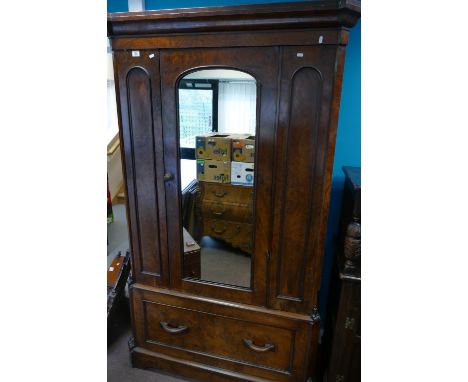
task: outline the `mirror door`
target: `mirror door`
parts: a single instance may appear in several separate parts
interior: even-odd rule
[[[266,267],[269,248],[273,160],[273,141],[275,127],[277,74],[277,48],[241,48],[241,49],[179,50],[161,52],[162,106],[165,157],[166,201],[168,217],[168,234],[172,286],[189,292],[247,303],[266,304]]]
[[[177,100],[180,172],[180,189],[182,201],[182,238],[183,244],[182,277],[250,289],[252,280],[253,230],[253,209],[255,162],[255,141],[257,114],[257,85],[254,77],[241,71],[230,69],[201,69],[189,73],[179,80],[177,88]]]

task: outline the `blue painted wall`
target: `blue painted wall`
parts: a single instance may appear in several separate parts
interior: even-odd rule
[[[337,235],[342,194],[344,183],[343,166],[360,166],[361,160],[361,73],[361,21],[351,30],[349,44],[347,48],[338,129],[333,172],[330,207],[326,244],[326,251],[324,260],[322,282],[320,297],[320,311],[323,324],[326,311],[326,302],[328,294],[330,275],[334,257],[335,245],[334,241]],[[288,0],[224,0],[220,1],[212,0],[146,0],[146,9],[151,10],[175,8],[250,4],[284,2]],[[115,12],[128,11],[127,1],[113,0],[108,0],[108,11]]]
[[[107,0],[107,12],[128,12],[128,0]]]
[[[216,6],[237,5],[248,4],[277,3],[286,2],[289,0],[171,0],[146,0],[145,2],[147,10],[167,9],[174,8],[188,8],[195,7]],[[305,0],[291,0],[296,2]]]

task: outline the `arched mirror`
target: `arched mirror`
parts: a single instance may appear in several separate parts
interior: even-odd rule
[[[247,288],[251,288],[252,259],[254,255],[253,206],[255,171],[255,140],[257,120],[257,85],[254,77],[244,72],[230,69],[205,69],[189,73],[179,80],[177,92],[179,137],[181,200],[183,225],[182,230],[183,246],[182,274],[184,279],[192,279]]]

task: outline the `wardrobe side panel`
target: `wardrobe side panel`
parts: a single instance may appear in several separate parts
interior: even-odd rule
[[[114,53],[116,84],[118,91],[118,98],[121,144],[127,196],[127,212],[134,276],[137,282],[155,286],[160,286],[168,283],[169,277],[168,273],[165,200],[163,180],[163,163],[161,119],[160,115],[159,56],[158,52],[140,51],[137,57],[132,56],[132,52],[119,52]]]
[[[323,201],[329,197],[328,176],[330,169],[327,163],[333,160],[334,140],[330,140],[337,128],[333,122],[332,93],[337,73],[335,63],[337,46],[303,46],[301,47],[282,47],[281,52],[280,92],[278,124],[276,136],[275,177],[275,191],[273,213],[272,258],[270,264],[270,306],[277,309],[310,314],[317,304],[317,294],[320,281],[321,269],[317,269],[321,262],[317,259],[323,257],[323,244],[325,230],[327,209]]]

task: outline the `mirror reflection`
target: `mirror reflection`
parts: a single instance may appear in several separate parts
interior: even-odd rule
[[[192,72],[179,81],[178,92],[178,120],[179,124],[183,225],[182,229],[183,237],[183,277],[250,288],[251,283],[251,268],[253,252],[253,206],[257,90],[255,78],[241,71],[222,69],[209,69]]]

